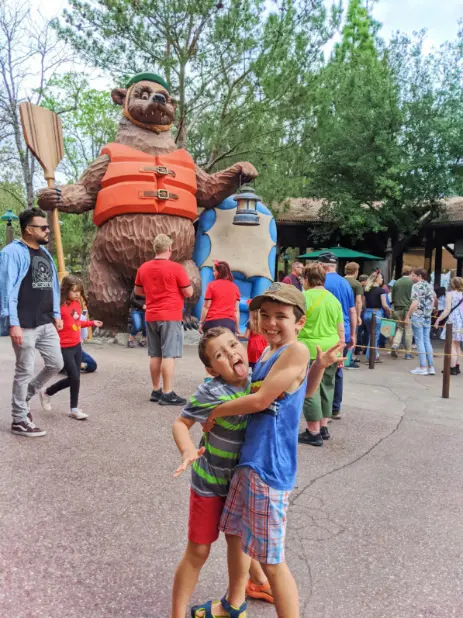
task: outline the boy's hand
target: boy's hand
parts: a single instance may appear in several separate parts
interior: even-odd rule
[[[94,322],[95,326],[101,328],[103,326],[103,322],[99,320],[94,320]]]
[[[215,425],[216,422],[214,416],[213,418],[212,413],[208,418],[203,426],[203,432],[206,433],[212,430]]]
[[[325,369],[330,366],[335,362],[342,363],[342,366],[345,359],[342,356],[342,352],[345,345],[343,342],[339,342],[339,343],[322,353],[320,346],[317,346],[317,354],[315,362]]]
[[[205,451],[205,447],[201,447],[201,448],[197,450],[185,451],[182,456],[182,464],[178,467],[173,476],[176,478],[180,476],[194,461],[198,459],[203,455]]]

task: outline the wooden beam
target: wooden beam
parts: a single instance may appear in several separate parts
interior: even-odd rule
[[[433,234],[431,230],[428,230],[426,234],[425,249],[424,269],[425,269],[429,277],[431,273],[432,269],[433,242]]]
[[[455,257],[454,250],[451,249],[448,245],[444,245],[444,248],[454,257]]]
[[[463,258],[458,258],[457,261],[456,276],[458,277],[462,277],[463,275]]]
[[[440,284],[442,269],[442,245],[440,239],[436,246],[435,258],[434,275],[434,285],[440,288]]]

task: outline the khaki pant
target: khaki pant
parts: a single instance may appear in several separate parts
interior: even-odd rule
[[[413,336],[411,324],[405,325],[404,321],[407,314],[408,310],[403,309],[393,310],[392,316],[394,320],[397,320],[397,328],[396,333],[393,340],[393,348],[400,348],[404,331],[405,331],[405,345],[406,353],[409,354],[411,353],[411,348]]]

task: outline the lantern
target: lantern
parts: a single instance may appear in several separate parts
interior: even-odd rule
[[[14,212],[9,208],[0,218],[1,221],[5,221],[7,223],[6,232],[6,245],[12,242],[14,238],[14,232],[12,222],[18,220],[18,218]]]
[[[237,202],[237,209],[233,221],[233,225],[250,226],[255,226],[259,225],[259,216],[257,212],[257,203],[261,198],[256,195],[254,189],[250,187],[243,187],[237,195],[235,195],[233,199]]]

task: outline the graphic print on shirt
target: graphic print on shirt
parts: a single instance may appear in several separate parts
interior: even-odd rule
[[[266,409],[261,411],[262,414],[267,414],[271,416],[277,417],[279,412],[280,402],[285,398],[285,393],[282,393],[276,400],[269,405]],[[260,389],[263,383],[263,379],[259,381],[255,381],[251,383],[251,394],[257,393]]]
[[[52,270],[48,258],[41,255],[34,255],[32,258],[32,289],[52,289]]]

